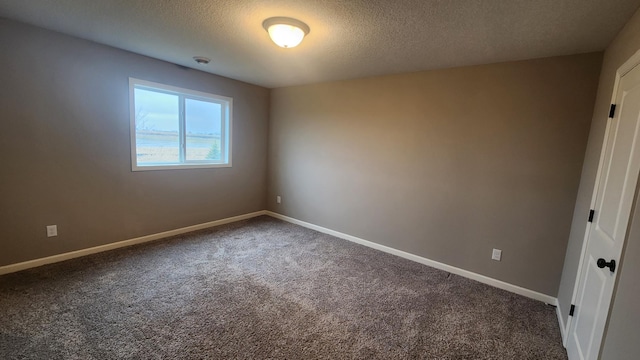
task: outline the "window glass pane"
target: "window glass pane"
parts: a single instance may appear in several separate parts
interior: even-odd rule
[[[136,148],[137,164],[163,163],[176,163],[180,161],[179,120],[179,98],[175,95],[135,88],[135,116]]]
[[[222,130],[221,123],[222,105],[217,103],[191,99],[186,98],[185,101],[185,117],[186,139],[186,161],[203,160],[222,160],[221,139]]]
[[[187,168],[206,168],[231,167],[231,152],[228,132],[231,127],[232,98],[131,78],[129,82],[132,95],[131,125],[134,130],[132,134],[132,171],[157,170]]]

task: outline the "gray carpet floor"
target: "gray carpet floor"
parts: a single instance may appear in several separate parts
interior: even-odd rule
[[[260,217],[215,228],[6,275],[0,277],[0,358],[5,359],[565,359],[554,308],[536,301],[397,257],[268,217]]]

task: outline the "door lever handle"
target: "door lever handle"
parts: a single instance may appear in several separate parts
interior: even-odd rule
[[[603,258],[599,258],[597,261],[597,266],[600,268],[609,267],[610,271],[613,272],[615,271],[616,265],[616,261],[614,260],[607,262]]]

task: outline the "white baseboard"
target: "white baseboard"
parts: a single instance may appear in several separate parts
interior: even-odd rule
[[[270,211],[266,211],[266,215],[327,234],[391,254],[458,275],[486,284],[514,293],[547,303],[551,305],[557,306],[557,299],[551,296],[505,282],[439,262],[406,252],[376,243],[343,233],[316,225],[283,215]]]
[[[567,336],[566,336],[568,329],[564,322],[564,318],[562,315],[561,310],[559,305],[557,306],[556,307],[556,312],[560,329],[562,340],[563,345],[566,349],[566,342]]]
[[[265,210],[255,212],[241,215],[200,224],[190,226],[163,232],[144,236],[122,241],[75,251],[65,253],[42,258],[8,265],[0,267],[0,275],[6,274],[19,271],[44,265],[63,261],[88,255],[156,240],[185,233],[239,221],[267,214]]]
[[[462,269],[376,243],[343,233],[306,222],[270,211],[263,210],[255,212],[195,225],[131,239],[94,247],[23,262],[8,265],[0,267],[0,275],[6,274],[40,266],[124,247],[156,240],[189,232],[217,226],[259,216],[266,215],[353,242],[378,250],[408,259],[426,265],[458,275],[486,284],[556,306],[557,306],[557,299],[551,296]],[[560,315],[559,308],[557,308],[563,339],[566,329]]]

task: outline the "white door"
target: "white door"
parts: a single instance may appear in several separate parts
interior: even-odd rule
[[[623,75],[618,83],[615,102],[616,106],[614,118],[610,120],[597,187],[593,221],[589,229],[581,270],[578,280],[574,317],[568,334],[567,351],[571,360],[598,359],[605,324],[608,314],[620,258],[625,238],[640,168],[640,66],[635,66],[632,70]]]

